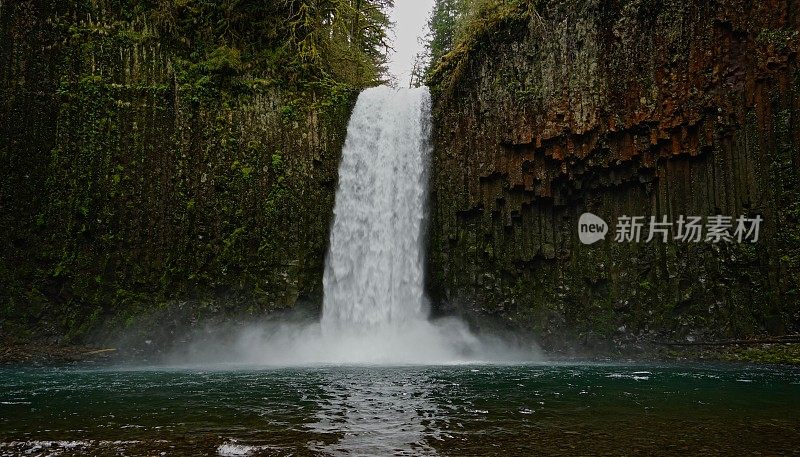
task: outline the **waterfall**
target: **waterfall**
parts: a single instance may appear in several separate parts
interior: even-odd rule
[[[275,365],[343,364],[441,364],[519,359],[521,354],[495,339],[477,338],[462,321],[451,317],[430,322],[424,287],[424,238],[428,192],[428,170],[431,153],[431,98],[427,88],[401,90],[379,87],[365,90],[360,95],[350,120],[342,157],[328,252],[323,280],[324,294],[322,319],[311,323],[281,321],[256,324],[241,331],[233,345],[222,345],[221,358],[229,362]]]
[[[330,244],[324,276],[323,330],[335,331],[342,330],[360,331],[389,326],[396,326],[427,319],[423,287],[424,271],[424,226],[430,154],[430,95],[427,88],[396,90],[386,87],[366,89],[360,94],[349,124],[340,167]]]

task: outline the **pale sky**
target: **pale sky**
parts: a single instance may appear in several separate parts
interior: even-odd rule
[[[416,53],[420,51],[422,47],[418,42],[418,38],[422,36],[424,28],[435,0],[395,0],[395,5],[390,18],[395,24],[393,44],[395,52],[390,59],[389,72],[397,78],[398,87],[408,87],[410,80],[410,75]]]

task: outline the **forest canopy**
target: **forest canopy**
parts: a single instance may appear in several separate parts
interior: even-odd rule
[[[528,6],[536,4],[535,0],[436,0],[426,26],[426,33],[422,41],[425,46],[424,52],[417,56],[412,77],[412,85],[422,85],[430,78],[435,71],[447,58],[448,54],[456,54],[469,48],[471,42],[484,32],[511,15],[525,10]]]
[[[238,72],[242,71],[288,83],[331,80],[357,87],[369,86],[384,81],[386,72],[387,53],[390,48],[387,36],[390,25],[388,9],[392,7],[393,0],[159,0],[148,5],[155,28],[178,47],[186,49],[192,60],[201,57],[210,69]],[[197,49],[205,49],[205,56],[196,56]]]

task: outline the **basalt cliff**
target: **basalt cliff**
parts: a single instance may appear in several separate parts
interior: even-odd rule
[[[286,13],[258,2],[238,2],[234,5],[200,2],[0,1],[0,228],[4,234],[0,243],[0,333],[19,338],[50,338],[62,342],[85,341],[137,327],[169,337],[173,328],[190,325],[212,315],[254,315],[294,306],[299,301],[319,301],[341,147],[358,88],[335,80],[305,77],[292,81],[281,63],[287,53],[273,35],[283,32],[274,17],[285,18]]]
[[[800,227],[800,188],[800,69],[798,63],[800,8],[796,1],[578,1],[521,3],[509,13],[485,19],[481,29],[446,55],[431,77],[435,112],[429,285],[441,312],[460,312],[480,326],[483,316],[499,316],[504,325],[531,329],[547,347],[575,344],[592,347],[660,340],[688,341],[778,335],[800,330]],[[640,242],[615,242],[614,224],[620,216],[654,216],[676,222],[680,216],[763,216],[758,243],[645,242],[647,226]],[[606,239],[590,246],[578,241],[578,217],[585,212],[596,214],[612,225]]]
[[[796,0],[744,1],[612,0],[508,1],[495,13],[479,19],[468,35],[435,63],[429,80],[434,106],[427,282],[435,315],[460,314],[475,327],[528,334],[547,348],[579,347],[593,349],[636,346],[648,342],[764,338],[800,332],[800,66],[800,6]],[[324,54],[312,46],[339,36],[338,47],[354,43],[342,35],[359,23],[358,19],[326,34],[305,26],[306,2],[104,2],[0,1],[0,250],[0,327],[5,335],[77,343],[139,329],[143,341],[157,331],[165,340],[210,316],[258,315],[309,303],[317,311],[321,304],[322,274],[346,124],[359,89],[377,82],[359,77],[331,45]],[[615,242],[615,223],[620,216],[665,217],[763,217],[758,243],[650,241]],[[578,240],[578,217],[590,211],[611,225],[605,240],[586,246]],[[312,78],[305,70],[314,58],[325,60]],[[323,30],[331,24],[322,16],[315,24]],[[305,33],[295,47],[282,44]]]

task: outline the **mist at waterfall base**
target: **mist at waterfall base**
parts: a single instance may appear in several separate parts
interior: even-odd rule
[[[319,322],[309,323],[268,322],[249,324],[226,336],[216,329],[211,337],[207,335],[198,338],[188,345],[172,352],[164,361],[170,366],[221,368],[229,367],[268,366],[281,367],[327,365],[437,365],[522,363],[537,360],[535,348],[512,344],[499,338],[487,335],[475,336],[462,321],[452,318],[433,321],[422,321],[394,327],[384,327],[347,332],[327,332]]]
[[[268,365],[349,364],[441,364],[526,361],[538,359],[538,352],[532,344],[511,344],[496,337],[473,334],[465,323],[455,318],[428,320],[429,306],[424,291],[424,245],[428,196],[428,172],[431,153],[430,134],[430,95],[427,88],[397,90],[386,87],[366,89],[360,95],[349,123],[340,167],[333,222],[323,281],[324,294],[322,318],[312,323],[273,321],[249,325],[221,338],[202,338],[172,356],[172,360],[187,363],[222,363]]]

